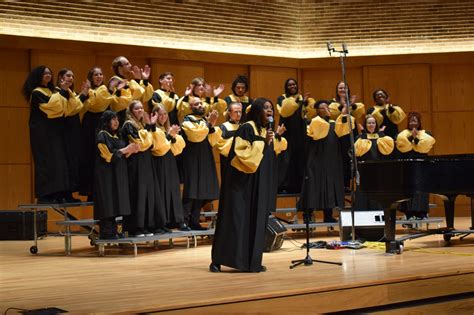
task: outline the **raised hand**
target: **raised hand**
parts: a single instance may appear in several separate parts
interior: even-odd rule
[[[143,114],[143,119],[145,123],[145,124],[150,125],[151,123],[150,118],[150,114],[149,116],[148,112],[144,111]]]
[[[186,89],[184,94],[186,95],[184,96],[188,96],[191,95],[192,91],[193,93],[193,88],[194,88],[192,84],[190,84]]]
[[[219,114],[217,110],[213,110],[209,115],[207,121],[208,119],[208,121],[211,125],[212,126],[214,127],[217,121],[218,117]]]
[[[355,103],[357,96],[358,95],[351,95],[350,100],[351,104]]]
[[[217,97],[218,96],[223,92],[224,88],[224,84],[221,83],[216,89],[215,86],[213,91],[214,93],[214,97]]]
[[[286,128],[284,124],[282,124],[278,126],[276,130],[276,135],[277,133],[280,137],[286,130]]]
[[[173,92],[173,93],[175,92],[174,85],[172,81],[168,81],[168,90],[169,92]]]
[[[91,86],[91,84],[89,80],[87,80],[83,82],[81,86],[81,94],[85,96],[87,96],[90,88]]]
[[[385,125],[381,127],[380,126],[379,131],[383,132],[386,128],[386,126]]]
[[[156,112],[152,113],[151,113],[150,117],[150,121],[149,124],[153,125],[157,125],[156,124],[158,117],[158,113]]]
[[[178,133],[179,133],[181,129],[179,125],[172,125],[169,130],[168,133],[171,137],[175,138]]]
[[[416,137],[418,133],[418,130],[415,128],[413,128],[411,132],[413,137]]]
[[[311,95],[309,92],[305,92],[307,93],[304,93],[304,96],[303,99],[305,103],[308,99],[309,97],[310,99]]]
[[[149,77],[151,72],[151,67],[150,69],[149,65],[145,65],[143,69],[139,69],[141,70],[141,79],[146,80],[148,80]]]
[[[135,65],[134,67],[133,65],[131,72],[133,79],[141,79],[142,77],[142,71],[139,67]]]

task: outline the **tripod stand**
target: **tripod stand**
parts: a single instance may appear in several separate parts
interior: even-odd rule
[[[334,262],[319,260],[313,260],[309,254],[310,249],[309,234],[310,232],[309,223],[311,216],[311,212],[312,210],[305,209],[304,211],[304,215],[306,226],[306,231],[305,229],[306,237],[306,245],[305,243],[306,251],[306,256],[304,259],[294,260],[291,261],[290,269],[292,269],[300,265],[306,265],[304,266],[312,265],[314,261],[315,262],[330,264],[341,265],[343,264],[339,262]]]

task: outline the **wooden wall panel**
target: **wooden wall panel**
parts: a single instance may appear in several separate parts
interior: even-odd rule
[[[462,64],[456,65],[441,64],[432,66],[432,78],[431,76],[433,99],[433,111],[438,112],[469,111],[474,111],[472,101],[474,98],[474,75],[473,77],[474,67],[472,64]]]
[[[191,82],[195,77],[204,77],[204,66],[202,62],[180,61],[173,60],[151,59],[152,83],[156,91],[159,87],[159,75],[164,72],[173,72],[175,79],[175,92],[181,97],[183,96],[186,88]]]
[[[336,87],[339,81],[342,81],[342,74],[340,68],[330,68],[328,69],[304,69],[302,74],[303,82],[301,86],[303,92],[310,92],[312,97],[316,100],[322,99],[331,100],[336,97]],[[359,67],[355,68],[348,68],[346,75],[347,82],[352,95],[356,95],[356,101],[363,101],[364,97],[363,92],[363,87],[362,68]]]
[[[30,203],[32,200],[32,186],[31,165],[10,165],[0,164],[0,209],[4,210],[17,209],[18,204],[25,203]]]
[[[364,99],[366,104],[371,106],[374,104],[372,96],[374,90],[381,88],[388,92],[391,102],[401,106],[407,112],[415,110],[421,112],[429,112],[431,109],[431,94],[430,71],[430,65],[426,64],[411,64],[409,65],[396,65],[370,66],[364,67]],[[402,123],[403,127],[406,124]]]
[[[434,148],[435,154],[451,154],[474,153],[474,141],[473,132],[474,110],[467,112],[452,112],[448,114],[443,112],[437,113],[433,113],[433,133],[437,141]]]
[[[28,107],[27,102],[23,97],[21,93],[21,89],[26,78],[29,72],[29,53],[25,50],[0,50],[0,59],[3,61],[0,65],[0,85],[2,88],[2,93],[0,93],[0,107]]]
[[[275,104],[278,97],[284,93],[284,83],[289,77],[298,78],[298,72],[296,68],[281,68],[277,67],[255,66],[250,66],[250,95],[252,98],[263,97],[269,98]]]
[[[30,164],[32,159],[31,156],[29,136],[29,128],[28,124],[29,114],[29,108],[0,107],[0,133],[3,137],[3,145],[2,154],[0,154],[0,164]]]

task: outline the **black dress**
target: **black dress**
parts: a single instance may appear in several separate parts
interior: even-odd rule
[[[151,148],[153,141],[152,133],[155,126],[146,126],[148,130],[137,128],[129,119],[123,126],[121,131],[123,139],[131,143],[138,143],[140,146],[140,152],[133,154],[127,159],[131,210],[132,214],[124,219],[125,229],[131,233],[139,234],[145,231],[152,232],[165,226],[166,222],[165,210],[162,199],[158,180],[153,163]]]
[[[108,218],[131,214],[129,194],[127,160],[119,150],[126,146],[126,142],[116,136],[111,134],[102,129],[97,135],[96,154],[94,184],[94,219],[100,220]]]
[[[217,220],[217,224],[212,247],[212,262],[219,265],[223,265],[243,271],[258,272],[262,270],[262,260],[264,244],[265,230],[268,219],[268,213],[275,197],[272,173],[272,152],[264,141],[266,133],[265,129],[258,133],[253,122],[246,122],[237,130],[232,147],[229,154],[231,165],[225,174],[222,185],[222,195],[218,205],[220,205]],[[253,152],[246,158],[242,151],[243,147]],[[241,150],[235,150],[236,146]]]
[[[337,207],[344,208],[344,186],[341,153],[340,149],[341,143],[341,137],[348,135],[349,129],[347,126],[347,117],[340,116],[337,121],[337,127],[335,122],[331,120],[329,121],[319,117],[314,118],[308,127],[308,135],[310,138],[308,145],[308,154],[301,195],[298,205],[298,209],[331,209]]]
[[[51,195],[61,192],[72,190],[68,163],[63,135],[64,127],[64,122],[63,117],[64,111],[59,97],[50,98],[54,95],[48,88],[37,87],[32,93],[30,101],[31,110],[29,121],[30,140],[34,162],[35,178],[35,196],[40,199],[45,197],[56,198]]]
[[[163,130],[158,129],[154,138],[154,142],[152,151],[154,164],[161,192],[161,196],[164,204],[167,226],[174,227],[184,222],[184,212],[182,204],[180,188],[179,175],[175,155],[180,155],[185,145],[184,139],[179,134],[174,138],[167,136]]]
[[[279,125],[285,124],[286,128],[285,137],[288,143],[288,149],[278,157],[279,177],[279,189],[281,192],[286,191],[286,193],[299,193],[301,190],[302,180],[304,172],[305,148],[306,124],[303,112],[307,103],[304,102],[302,96],[298,94],[294,96],[283,95],[278,97],[277,103],[277,107],[280,114]]]

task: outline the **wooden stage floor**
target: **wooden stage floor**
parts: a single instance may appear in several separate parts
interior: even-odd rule
[[[285,241],[282,249],[264,255],[264,263],[269,271],[262,273],[239,273],[223,267],[223,272],[216,274],[208,272],[211,246],[209,240],[201,240],[197,248],[186,248],[186,243],[177,241],[172,249],[163,241],[158,249],[140,246],[138,257],[133,257],[133,251],[106,249],[106,257],[98,257],[96,248],[90,246],[87,237],[73,237],[73,255],[64,257],[64,240],[60,237],[52,237],[39,241],[39,255],[31,255],[28,250],[33,241],[0,241],[0,311],[3,315],[7,308],[33,309],[57,307],[75,314],[93,313],[97,314],[150,312],[218,314],[223,313],[301,314],[336,312],[376,307],[373,312],[396,312],[420,308],[409,301],[421,300],[422,310],[432,309],[459,314],[472,314],[474,310],[474,234],[461,241],[457,238],[451,241],[452,246],[446,247],[442,237],[437,235],[405,242],[405,252],[401,255],[385,255],[383,246],[356,250],[346,249],[335,250],[311,249],[312,259],[343,262],[343,266],[316,263],[311,266],[301,266],[289,270],[290,260],[304,258],[306,250],[299,248],[304,240],[303,234],[289,234],[295,239]],[[312,240],[338,240],[338,233],[328,236],[324,230],[318,231]],[[470,220],[456,218],[457,228],[466,228]],[[392,305],[391,310],[379,309],[384,305]],[[12,309],[8,314],[16,313]]]

